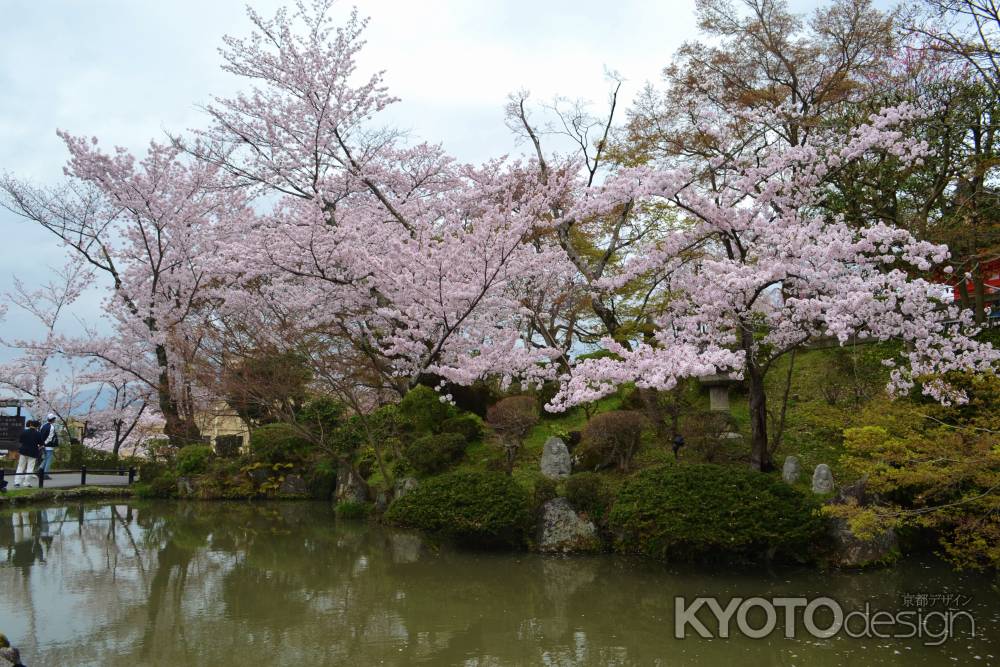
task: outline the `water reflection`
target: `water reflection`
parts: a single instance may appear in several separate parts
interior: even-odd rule
[[[912,563],[891,571],[862,573],[672,571],[660,565],[608,557],[561,559],[518,554],[472,553],[429,546],[417,535],[358,524],[336,523],[327,506],[305,503],[273,504],[151,504],[87,505],[0,512],[0,628],[19,643],[30,664],[69,665],[286,665],[714,665],[728,661],[739,665],[940,664],[997,662],[995,631],[1000,601],[991,579],[955,575],[938,565]],[[766,640],[675,640],[673,636],[673,596],[832,596],[847,604],[900,609],[904,592],[963,593],[974,598],[970,606],[979,623],[979,638],[952,641],[938,648],[885,640],[787,640],[778,633]]]

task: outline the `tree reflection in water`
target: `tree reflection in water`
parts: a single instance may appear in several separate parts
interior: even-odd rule
[[[929,651],[917,644],[903,656],[848,641],[829,643],[785,640],[778,635],[769,641],[672,639],[674,595],[830,595],[843,601],[899,607],[901,592],[974,589],[984,624],[1000,605],[981,580],[959,577],[938,566],[915,566],[868,574],[785,572],[763,581],[758,574],[700,570],[673,571],[661,565],[604,556],[584,558],[547,558],[523,554],[467,552],[427,544],[417,535],[365,524],[337,523],[326,505],[307,503],[154,503],[88,505],[0,512],[0,618],[9,637],[21,646],[28,664],[79,665],[411,664],[532,665],[716,664],[727,660],[745,664],[838,664],[864,653],[867,662],[929,664],[997,653],[992,634]]]

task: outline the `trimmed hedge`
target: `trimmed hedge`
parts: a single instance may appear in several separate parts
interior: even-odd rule
[[[270,464],[285,463],[297,464],[305,460],[313,448],[313,444],[303,436],[300,430],[294,426],[282,423],[275,423],[260,427],[252,431],[250,439],[250,447],[251,455],[254,460]]]
[[[532,523],[532,507],[530,494],[510,477],[501,472],[477,471],[456,471],[425,480],[415,489],[393,503],[386,514],[386,520],[395,524],[419,529],[438,536],[449,538],[468,545],[490,547],[522,545]]]
[[[485,432],[485,423],[477,416],[470,413],[466,413],[453,417],[449,418],[443,421],[440,427],[441,433],[453,433],[461,435],[470,443],[481,439]]]
[[[821,540],[825,526],[816,501],[775,478],[746,468],[700,464],[651,468],[638,473],[623,485],[611,510],[608,521],[618,550],[663,559],[689,560],[708,558],[727,560],[756,560],[775,557],[801,561],[813,559],[815,547]]]
[[[407,461],[419,474],[430,475],[444,471],[462,458],[468,443],[460,433],[442,433],[435,435],[426,435],[418,438],[406,446],[404,454]]]

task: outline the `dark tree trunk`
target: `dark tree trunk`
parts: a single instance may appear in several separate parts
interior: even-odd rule
[[[200,440],[200,432],[196,425],[191,417],[181,415],[177,402],[173,395],[170,379],[168,358],[166,348],[159,344],[156,348],[156,357],[160,371],[158,378],[157,394],[159,407],[165,421],[164,433],[169,439],[172,445],[180,446]]]
[[[755,469],[761,471],[768,471],[773,469],[768,446],[767,425],[768,418],[763,374],[761,370],[755,366],[751,365],[747,367],[747,383],[749,398],[749,407],[751,426],[751,466]]]

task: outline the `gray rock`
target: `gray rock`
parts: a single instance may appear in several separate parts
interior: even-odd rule
[[[565,498],[556,498],[545,503],[542,507],[537,529],[537,549],[543,552],[566,552],[597,551],[601,546],[593,523],[580,517]]]
[[[832,559],[832,564],[841,567],[861,567],[879,564],[885,564],[894,559],[898,554],[898,539],[894,530],[890,528],[883,533],[870,539],[862,539],[853,533],[847,520],[842,518],[833,518],[830,523],[830,534],[834,547]]]
[[[787,456],[784,462],[782,470],[782,477],[785,482],[789,484],[795,484],[798,480],[801,474],[801,466],[797,457],[793,456]]]
[[[867,474],[851,484],[843,487],[838,492],[836,496],[831,502],[834,504],[855,504],[862,506],[870,504],[872,499],[867,491],[867,484],[868,478]]]
[[[345,464],[339,468],[336,482],[335,501],[338,503],[348,501],[363,503],[367,502],[369,496],[367,484],[360,474],[349,465]]]
[[[258,467],[260,468],[255,468],[249,471],[249,475],[254,486],[258,487],[267,482],[270,476],[270,469],[266,467]]]
[[[544,444],[540,465],[541,471],[544,476],[553,479],[559,479],[568,477],[571,471],[572,461],[569,451],[565,443],[559,437],[550,437]]]
[[[385,512],[388,508],[390,501],[389,497],[386,491],[379,491],[376,496],[374,504],[376,512],[381,513]]]
[[[309,495],[309,488],[305,481],[301,476],[294,474],[287,474],[280,485],[278,494],[287,495],[305,496]]]
[[[183,498],[192,497],[196,494],[194,482],[193,482],[192,478],[186,476],[182,476],[177,478],[177,491],[179,496]]]
[[[812,491],[817,494],[823,494],[832,492],[834,488],[834,482],[831,470],[827,464],[820,464],[816,466],[812,479]]]
[[[419,483],[417,479],[413,477],[406,477],[397,480],[394,487],[394,498],[397,499],[401,498],[418,487]]]

